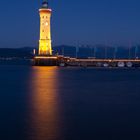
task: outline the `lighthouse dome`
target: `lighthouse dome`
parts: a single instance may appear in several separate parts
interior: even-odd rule
[[[43,1],[42,4],[43,9],[44,8],[48,8],[48,2],[47,1]]]

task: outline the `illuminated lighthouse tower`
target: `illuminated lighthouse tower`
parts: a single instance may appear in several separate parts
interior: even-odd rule
[[[52,54],[51,39],[51,35],[50,24],[51,14],[52,10],[48,8],[48,4],[47,0],[43,0],[42,6],[39,10],[40,16],[40,33],[39,48],[39,55],[42,56],[51,56]]]

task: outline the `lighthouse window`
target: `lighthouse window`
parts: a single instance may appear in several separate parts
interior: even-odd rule
[[[42,18],[44,19],[44,15]]]
[[[44,30],[41,31],[44,32]]]

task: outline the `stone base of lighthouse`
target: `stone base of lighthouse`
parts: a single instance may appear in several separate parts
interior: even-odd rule
[[[36,66],[58,66],[59,64],[58,65],[59,61],[58,63],[58,58],[54,56],[38,56],[34,57],[33,61],[33,65]]]

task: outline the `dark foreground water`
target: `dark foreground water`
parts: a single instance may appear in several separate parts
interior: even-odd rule
[[[96,69],[68,68],[46,67],[13,66],[0,66],[0,140],[129,140],[140,140],[140,69],[133,69],[129,70],[123,69]]]

